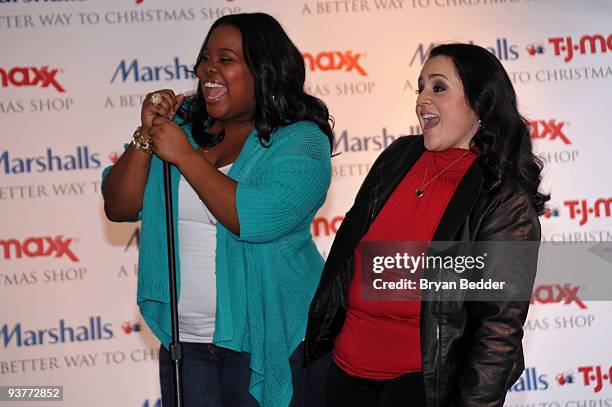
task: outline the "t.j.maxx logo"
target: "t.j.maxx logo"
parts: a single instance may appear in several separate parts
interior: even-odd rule
[[[558,139],[567,145],[572,144],[570,140],[564,132],[563,128],[566,123],[565,121],[559,121],[558,123],[556,119],[552,119],[548,120],[533,120],[529,122],[530,126],[532,130],[532,138],[537,139],[546,139],[553,141]]]
[[[531,297],[531,304],[537,303],[541,304],[558,303],[556,304],[562,303],[566,305],[574,303],[581,309],[586,309],[587,307],[578,295],[580,288],[579,286],[574,286],[571,284],[567,283],[562,285],[558,284],[550,285],[540,285],[535,288]]]
[[[39,86],[45,88],[51,86],[59,92],[65,92],[65,90],[59,83],[56,78],[56,76],[59,71],[58,69],[51,69],[47,66],[43,66],[41,67],[17,67],[7,70],[0,68],[0,76],[2,87],[8,87],[9,85],[17,87],[30,86]]]
[[[612,365],[608,366],[601,366],[582,366],[578,367],[578,371],[582,373],[583,385],[588,387],[593,386],[594,387],[593,392],[597,393],[602,390],[603,386],[608,384],[612,385]]]
[[[52,257],[59,258],[65,256],[75,263],[81,261],[70,248],[73,238],[65,238],[60,235],[53,237],[29,237],[21,242],[15,239],[0,240],[0,244],[4,253],[4,259],[9,259],[27,257],[33,258],[36,257]]]
[[[565,62],[569,62],[578,54],[583,55],[588,54],[605,53],[612,50],[612,33],[607,36],[599,34],[593,34],[589,35],[584,35],[579,38],[573,38],[569,36],[565,37],[557,37],[549,38],[548,42],[554,46],[554,56],[562,56]]]
[[[368,74],[360,64],[359,59],[364,55],[361,53],[353,53],[353,51],[328,51],[319,53],[315,55],[309,53],[302,53],[305,63],[310,71],[320,70],[321,71],[342,71],[349,72],[354,70],[363,76],[368,76]]]
[[[564,201],[564,205],[569,208],[569,216],[571,219],[580,218],[579,225],[581,226],[587,223],[591,215],[596,218],[605,217],[612,217],[612,198],[597,198],[591,206],[585,199],[579,200],[568,200]]]

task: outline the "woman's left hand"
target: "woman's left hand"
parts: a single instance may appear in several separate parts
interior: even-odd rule
[[[151,140],[152,151],[161,159],[175,165],[191,154],[197,152],[190,143],[186,135],[178,125],[165,117],[157,116],[152,120],[152,125],[148,130],[148,134]]]

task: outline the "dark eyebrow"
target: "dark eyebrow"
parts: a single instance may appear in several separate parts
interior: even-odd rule
[[[449,79],[445,76],[441,74],[434,73],[429,75],[429,78],[441,77],[447,80]],[[422,82],[423,81],[423,77],[421,76],[419,76],[417,80],[418,82]]]
[[[228,51],[236,55],[240,55],[236,51],[230,48],[220,48],[219,51]],[[210,52],[208,48],[209,47],[205,47],[202,52],[202,53],[206,52]]]
[[[228,51],[233,53],[237,55],[239,54],[234,50],[230,48],[222,48],[219,50],[224,51]]]
[[[429,75],[429,78],[441,77],[447,80],[449,79],[445,76],[441,74],[433,73]]]

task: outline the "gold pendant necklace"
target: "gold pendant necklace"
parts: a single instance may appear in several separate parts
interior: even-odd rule
[[[425,183],[424,182],[427,175],[429,166],[431,161],[431,155],[430,155],[422,181],[420,187],[415,190],[415,196],[420,199],[424,194],[426,190],[425,188],[439,176],[456,163],[468,154],[470,150],[466,150],[463,154],[450,164],[444,168],[437,174],[431,179]]]

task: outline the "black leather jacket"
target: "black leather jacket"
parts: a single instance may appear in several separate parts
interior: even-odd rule
[[[423,376],[428,407],[465,406],[503,406],[507,389],[518,379],[524,368],[522,346],[523,328],[530,301],[467,301],[439,298],[439,301],[421,301],[421,348]],[[397,139],[381,154],[372,167],[339,229],[327,259],[318,289],[311,304],[305,346],[305,362],[309,363],[332,350],[334,341],[341,329],[346,316],[348,286],[352,278],[354,249],[397,186],[424,151],[423,139],[419,136],[408,136]],[[540,226],[537,214],[526,192],[517,182],[507,181],[493,194],[484,193],[482,189],[482,174],[477,160],[468,170],[453,195],[434,235],[433,241],[511,241],[540,241]],[[508,280],[519,280],[524,287],[532,288],[537,266],[538,242],[524,255],[498,253],[499,264],[495,262],[496,276]]]

